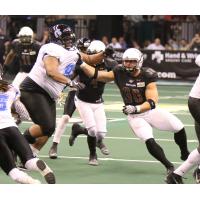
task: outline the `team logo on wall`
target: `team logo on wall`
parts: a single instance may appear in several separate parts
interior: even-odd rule
[[[155,51],[152,55],[152,60],[156,60],[157,63],[162,63],[160,62],[164,60],[164,55],[160,52],[162,51]]]

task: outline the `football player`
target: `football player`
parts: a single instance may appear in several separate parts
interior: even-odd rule
[[[18,34],[18,38],[12,41],[11,48],[5,60],[4,64],[4,68],[5,72],[9,67],[16,68],[12,70],[14,70],[18,69],[19,72],[17,74],[14,79],[12,83],[12,85],[18,88],[22,81],[25,79],[32,68],[36,60],[40,47],[40,46],[39,42],[35,41],[33,38],[33,30],[29,27],[25,26],[20,29],[20,30]],[[18,123],[18,125],[21,120],[27,120],[30,118],[28,113],[23,105],[19,100],[14,106],[15,111],[19,118],[17,119]]]
[[[5,60],[4,65],[5,71],[9,64],[10,65],[15,60],[17,66],[12,66],[19,69],[19,71],[14,80],[12,83],[15,87],[19,87],[20,83],[24,80],[32,68],[36,60],[40,47],[40,46],[39,42],[35,41],[33,38],[33,30],[29,27],[26,26],[21,28],[18,34],[18,38],[13,40],[12,45],[11,43],[11,48]]]
[[[165,131],[170,131],[174,132],[174,138],[176,143],[179,147],[181,152],[181,159],[186,160],[189,154],[184,126],[183,124],[177,117],[170,113],[155,106],[157,105],[158,99],[158,93],[156,83],[157,77],[157,73],[150,68],[142,67],[143,61],[143,57],[142,53],[138,50],[134,48],[129,48],[124,52],[123,57],[123,63],[122,67],[118,67],[109,72],[102,71],[98,71],[98,68],[94,68],[84,63],[81,64],[80,67],[86,74],[95,80],[106,82],[114,80],[117,85],[119,89],[124,102],[123,113],[127,115],[128,121],[131,128],[134,134],[139,138],[144,141],[148,151],[155,158],[163,164],[166,168],[168,173],[173,171],[174,167],[172,163],[167,159],[163,150],[161,146],[155,141],[152,130],[152,127]]]
[[[192,168],[196,165],[198,165],[200,164],[200,87],[199,89],[200,83],[200,75],[199,75],[196,80],[189,94],[188,104],[189,110],[191,114],[194,119],[195,123],[195,129],[196,133],[199,143],[197,149],[193,150],[188,157],[188,159],[179,166],[174,172],[169,174],[166,178],[166,182],[169,184],[182,184],[183,182],[182,177]],[[195,169],[193,175],[195,179],[196,183],[200,184],[200,170],[199,166]],[[200,68],[200,55],[198,55],[195,60],[195,62]]]
[[[17,154],[27,169],[37,171],[41,173],[44,177],[47,183],[54,184],[55,182],[55,177],[51,169],[47,166],[45,162],[34,157],[29,145],[25,139],[20,132],[15,123],[11,113],[11,106],[13,102],[18,100],[20,93],[18,89],[8,84],[8,82],[0,79],[0,165],[3,171],[13,180],[19,183],[28,184],[36,184],[41,182],[33,178],[27,174],[21,171],[16,167],[15,162],[13,156],[13,152]]]
[[[56,101],[59,97],[61,93],[66,86],[74,87],[79,89],[85,86],[81,83],[71,79],[77,62],[81,62],[83,60],[91,64],[93,62],[99,62],[103,57],[103,51],[97,55],[89,56],[85,54],[67,50],[66,47],[72,42],[74,38],[74,34],[71,28],[64,24],[58,24],[53,26],[49,29],[50,33],[50,43],[45,44],[40,48],[36,62],[28,75],[25,79],[20,85],[21,95],[20,99],[27,109],[34,124],[29,128],[25,131],[24,136],[31,145],[33,151],[37,154],[44,145],[55,130],[56,118]]]
[[[57,153],[58,145],[60,142],[61,137],[63,134],[66,128],[66,126],[73,114],[76,108],[75,106],[74,99],[76,91],[77,91],[76,88],[70,88],[68,92],[67,98],[65,100],[64,107],[64,111],[63,115],[59,121],[56,128],[53,139],[53,142],[51,147],[49,151],[49,156],[51,159],[55,159],[58,157]],[[82,38],[78,40],[76,46],[79,51],[85,53],[91,42],[88,38]],[[73,45],[73,43],[72,43],[66,48],[69,50],[76,50]]]
[[[80,81],[85,84],[85,88],[77,92],[75,98],[75,104],[77,108],[84,125],[86,128],[82,127],[77,123],[72,126],[72,133],[69,139],[70,145],[73,145],[75,139],[79,134],[83,134],[87,135],[87,140],[90,153],[89,158],[89,164],[94,166],[98,165],[96,150],[96,145],[104,155],[108,155],[109,151],[103,142],[107,132],[106,123],[106,117],[104,109],[103,100],[102,96],[104,91],[105,83],[88,77],[82,70],[77,70],[76,72],[79,76]],[[93,40],[87,50],[87,54],[95,54],[105,50],[105,44],[102,42],[97,40]],[[107,71],[111,70],[111,66],[107,66],[104,61],[106,58],[102,61],[94,66],[99,70]],[[119,65],[115,60],[115,66]]]

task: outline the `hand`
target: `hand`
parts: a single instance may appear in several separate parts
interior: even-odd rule
[[[113,57],[114,51],[113,47],[109,45],[108,45],[105,49],[104,53],[105,57]]]
[[[57,101],[57,103],[61,106],[63,106],[65,104],[66,94],[62,92],[59,97]]]
[[[70,81],[69,85],[68,83],[69,87],[72,87],[78,89],[84,89],[85,88],[85,84],[74,80]]]
[[[136,106],[128,105],[125,106],[124,105],[122,110],[124,114],[128,115],[129,114],[133,114],[137,113],[137,111]]]

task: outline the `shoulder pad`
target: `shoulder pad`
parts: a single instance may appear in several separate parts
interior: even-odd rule
[[[156,71],[151,68],[142,68],[143,72],[147,78],[156,78],[157,80],[158,76],[158,75]]]

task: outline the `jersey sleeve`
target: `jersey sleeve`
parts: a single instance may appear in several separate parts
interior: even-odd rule
[[[112,71],[113,71],[114,75],[114,81],[117,85],[120,78],[120,75],[123,70],[123,68],[118,66],[116,67],[114,67]]]
[[[52,44],[54,43],[48,43],[50,44],[43,45],[40,50],[43,51],[43,55],[44,55],[43,57],[49,56],[56,57],[58,59],[60,59],[61,55],[62,55],[60,51],[60,49],[61,47],[57,45]]]
[[[152,82],[156,82],[158,79],[158,75],[156,71],[155,71],[151,68],[143,68],[143,72],[146,80],[146,84],[148,84]]]

